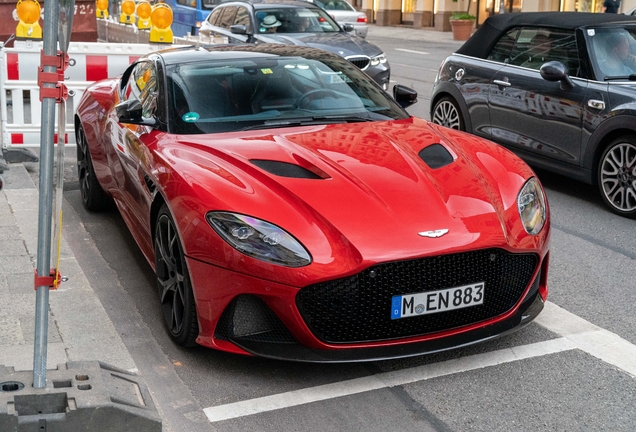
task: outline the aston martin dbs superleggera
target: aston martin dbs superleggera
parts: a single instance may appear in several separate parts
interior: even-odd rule
[[[104,209],[114,201],[144,255],[156,272],[158,292],[168,332],[176,343],[187,346],[198,344],[230,352],[301,361],[330,362],[372,360],[420,355],[486,340],[525,326],[540,313],[547,295],[550,225],[547,198],[532,170],[513,153],[484,139],[409,116],[403,108],[417,101],[414,90],[395,85],[392,98],[356,66],[339,56],[312,48],[264,44],[239,46],[187,47],[148,54],[132,64],[121,77],[95,83],[83,94],[75,119],[79,176],[84,207],[92,211]]]

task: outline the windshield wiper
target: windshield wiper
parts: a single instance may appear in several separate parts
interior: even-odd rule
[[[604,79],[604,81],[616,80],[623,80],[636,81],[636,74],[629,74],[631,75],[623,76],[606,76]]]
[[[316,116],[290,119],[286,120],[276,120],[266,121],[261,124],[248,126],[237,130],[241,131],[252,130],[258,129],[279,128],[293,126],[306,126],[311,125],[334,124],[358,122],[369,122],[378,121],[368,117],[333,115],[326,115],[324,116]]]

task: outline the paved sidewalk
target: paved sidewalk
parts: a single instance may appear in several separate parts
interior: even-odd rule
[[[0,193],[0,365],[12,366],[17,370],[33,370],[34,333],[35,313],[34,269],[37,261],[38,211],[39,200],[37,188],[23,164],[9,164],[10,169],[3,173],[4,187]],[[66,242],[62,241],[60,269],[63,275],[70,279],[61,285],[59,290],[50,292],[47,369],[55,369],[58,364],[70,361],[97,360],[128,370],[136,371],[136,367],[103,307],[93,291]]]

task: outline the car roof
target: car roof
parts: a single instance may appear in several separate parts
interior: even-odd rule
[[[468,41],[458,49],[457,53],[481,58],[485,58],[502,34],[514,27],[521,26],[533,26],[552,27],[571,30],[583,27],[606,25],[614,23],[631,23],[636,24],[636,17],[619,14],[591,13],[578,12],[522,12],[518,13],[510,13],[498,14],[488,17]]]
[[[181,64],[195,62],[203,62],[207,61],[254,58],[268,56],[299,57],[310,59],[318,59],[343,60],[343,58],[329,52],[314,48],[303,46],[276,44],[268,44],[222,45],[213,44],[215,45],[185,46],[167,49],[148,54],[146,57],[151,57],[154,55],[160,55],[165,65]]]
[[[253,5],[254,9],[271,8],[272,6],[293,7],[317,7],[315,4],[307,1],[297,0],[232,0],[234,1],[222,3],[222,4],[218,6],[227,6],[233,4],[248,4]]]

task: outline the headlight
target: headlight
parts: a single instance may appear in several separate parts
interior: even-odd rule
[[[260,260],[288,267],[301,267],[311,263],[311,257],[304,247],[293,237],[281,228],[259,219],[244,215],[225,212],[209,212],[206,216],[207,220],[213,228],[226,242],[239,251],[247,255]]]
[[[387,62],[386,55],[383,53],[379,55],[371,58],[370,61],[371,66],[377,66],[377,65],[382,63],[383,64]]]
[[[519,193],[517,200],[519,214],[525,229],[529,234],[534,235],[538,234],[544,226],[546,219],[546,202],[543,190],[538,180],[533,177],[526,182]]]

